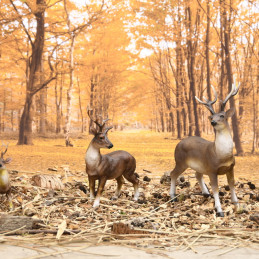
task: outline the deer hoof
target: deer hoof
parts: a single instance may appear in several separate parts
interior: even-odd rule
[[[224,212],[217,212],[216,215],[218,217],[224,217]]]
[[[174,195],[170,194],[171,202],[178,202],[178,198],[173,194]]]
[[[208,193],[203,193],[203,197],[208,198],[212,196]]]
[[[98,208],[100,204],[99,205],[99,200],[95,200],[93,206],[94,209]]]
[[[117,200],[118,198],[118,196],[113,196],[112,195],[111,200]]]

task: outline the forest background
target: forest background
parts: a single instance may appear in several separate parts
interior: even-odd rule
[[[115,130],[132,129],[147,129],[159,132],[170,132],[173,138],[181,139],[186,136],[195,135],[214,135],[208,119],[209,112],[195,100],[195,95],[201,99],[203,95],[213,100],[211,85],[215,87],[221,100],[225,98],[233,83],[240,84],[239,94],[230,100],[230,106],[235,107],[236,112],[231,122],[236,151],[239,156],[244,153],[243,144],[249,144],[247,151],[254,153],[259,149],[259,123],[258,119],[259,105],[258,24],[258,5],[257,1],[220,0],[216,1],[202,0],[177,0],[155,1],[133,0],[124,1],[114,0],[93,1],[51,0],[24,0],[20,1],[2,0],[0,4],[0,74],[0,133],[17,133],[18,144],[33,144],[34,132],[44,136],[65,136],[87,134],[90,124],[86,108],[91,107],[94,116],[110,117]]]

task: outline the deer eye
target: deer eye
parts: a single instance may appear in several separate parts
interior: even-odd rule
[[[99,138],[102,140],[105,138],[103,136]]]
[[[222,118],[226,117],[224,115],[220,115],[221,119]]]

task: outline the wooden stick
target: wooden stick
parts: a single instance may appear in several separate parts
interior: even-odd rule
[[[194,253],[198,253],[188,242],[183,236],[182,238],[185,243]],[[172,222],[173,227],[177,232],[178,234],[179,232],[174,223]]]
[[[45,230],[33,229],[29,229],[27,230],[17,230],[11,231],[3,234],[1,234],[5,236],[16,235],[33,234],[45,233],[43,234],[53,234],[53,235],[57,234],[57,230],[51,230],[47,229]],[[66,229],[63,234],[68,234],[68,235],[72,234],[76,234],[81,232],[81,230],[68,230]]]
[[[237,246],[235,246],[231,248],[226,251],[219,254],[216,256],[220,256],[230,252],[239,247],[241,246],[239,245]]]
[[[25,225],[21,227],[11,231],[0,234],[0,236],[3,236],[10,235],[16,232],[16,231],[20,231],[22,229],[26,227],[26,225]]]

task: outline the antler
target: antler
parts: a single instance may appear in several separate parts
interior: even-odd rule
[[[203,97],[206,102],[201,101],[197,96],[195,96],[196,100],[202,104],[204,104],[206,107],[211,113],[211,114],[215,114],[215,112],[212,106],[217,100],[217,93],[214,87],[211,85],[212,88],[214,93],[215,99],[212,101],[209,100],[203,96]]]
[[[104,120],[101,115],[97,115],[100,117],[101,117],[102,122],[101,124],[96,120],[94,120],[90,114],[90,109],[88,109],[88,115],[91,120],[95,123],[96,123],[99,128],[99,131],[102,132],[106,122],[111,119],[108,118]],[[110,129],[110,126],[107,131],[107,129],[106,128],[105,132],[106,134],[109,129]]]
[[[232,83],[232,88],[230,92],[222,103],[221,106],[221,111],[224,111],[225,106],[229,99],[237,94],[240,87],[240,82],[237,89],[236,86],[235,79],[233,85]]]
[[[106,135],[108,131],[114,127],[112,126],[109,127],[105,129],[105,133]]]
[[[97,124],[99,127],[100,128],[103,126],[97,122],[99,121],[93,119],[90,113],[91,110],[89,108],[87,112],[89,117],[95,124]]]
[[[5,144],[2,142],[2,147],[5,147],[6,148],[5,151],[1,151],[1,157],[3,160],[3,157],[5,154],[7,152],[9,143]]]

